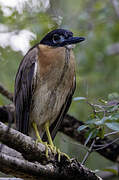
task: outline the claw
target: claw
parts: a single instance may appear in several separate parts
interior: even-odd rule
[[[62,161],[61,160],[61,156],[65,156],[69,161],[71,161],[70,157],[65,153],[61,152],[58,148],[57,150],[58,156],[58,162]]]
[[[47,142],[43,142],[40,136],[37,128],[37,124],[34,122],[32,123],[34,124],[32,124],[35,131],[37,137],[36,144],[41,143],[45,145],[46,156],[48,159],[48,147],[55,156],[57,152],[58,156],[58,162],[62,161],[61,160],[61,156],[65,156],[69,161],[71,161],[69,156],[66,154],[62,152],[57,148],[55,147],[57,146],[54,146],[51,136],[49,129],[49,121],[47,121],[45,125],[45,130],[48,138],[49,144]]]
[[[35,131],[37,137],[36,144],[40,143],[45,145],[45,149],[46,153],[45,151],[46,154],[47,159],[48,157],[48,143],[47,142],[43,142],[39,134],[36,123],[34,121],[33,124],[32,124]]]
[[[46,153],[45,151],[46,154],[47,159],[48,157],[48,146],[47,142],[43,142],[43,144],[45,145],[45,149]]]
[[[55,146],[51,146],[49,143],[48,146],[53,154],[55,155],[57,153],[56,148]]]
[[[44,145],[45,145],[45,152],[47,159],[48,157],[48,150],[49,146],[47,142],[42,142],[44,141],[41,142],[38,138],[36,141],[36,146],[39,142],[40,143]]]

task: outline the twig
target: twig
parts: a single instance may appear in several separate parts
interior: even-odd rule
[[[119,133],[119,131],[114,131],[116,132],[111,132],[104,135],[104,137],[105,137],[117,134]]]
[[[105,110],[103,106],[97,104],[93,104],[87,101],[87,105],[88,104],[92,107],[94,115],[96,118],[96,113],[101,112],[103,112],[105,117]],[[100,109],[102,109],[98,111],[94,108],[97,107]]]
[[[115,139],[109,143],[106,144],[99,148],[95,149],[97,151],[104,149],[116,142],[119,141],[119,138],[117,138]]]
[[[93,110],[94,115],[96,118],[96,112],[95,108],[93,104],[87,101],[87,104],[91,106]]]
[[[84,165],[85,163],[92,151],[95,143],[95,139],[94,139],[89,149],[88,150],[88,151],[85,156],[81,164]]]
[[[0,93],[11,101],[13,101],[13,94],[11,93],[6,89],[4,87],[1,83],[0,86]]]

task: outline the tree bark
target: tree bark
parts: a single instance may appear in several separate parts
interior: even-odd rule
[[[35,141],[34,141],[29,137],[11,128],[10,129],[9,133],[6,134],[7,128],[8,130],[7,126],[2,123],[0,123],[0,141],[5,144],[9,147],[13,148],[17,151],[10,149],[3,146],[2,151],[0,154],[0,170],[5,173],[13,175],[13,176],[25,179],[39,179],[48,180],[53,179],[57,180],[62,179],[72,179],[79,180],[77,179],[84,180],[101,180],[101,178],[96,175],[95,174],[95,173],[81,165],[78,161],[73,159],[70,161],[64,156],[61,157],[61,161],[59,163],[57,160],[57,153],[54,157],[54,155],[49,149],[49,155],[48,159],[46,158],[45,153],[45,147],[44,145],[39,143],[36,145]]]

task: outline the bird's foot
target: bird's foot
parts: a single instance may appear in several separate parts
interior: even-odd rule
[[[43,142],[47,144],[47,152],[48,154],[48,147],[54,155],[58,154],[58,162],[62,161],[61,160],[61,156],[65,156],[69,161],[71,161],[70,157],[65,153],[61,152],[60,149],[53,145],[53,146],[48,144],[46,143],[48,142]]]
[[[49,147],[51,151],[54,155],[58,154],[58,162],[62,161],[61,160],[61,156],[65,156],[69,161],[71,161],[70,157],[65,153],[61,152],[60,149],[53,145],[53,146],[48,144],[48,149]]]
[[[57,146],[51,145],[46,142],[41,141],[41,139],[37,139],[36,142],[36,144],[40,143],[44,145],[45,145],[45,154],[47,158],[49,157],[48,152],[48,150],[49,148],[54,155],[58,154],[58,162],[62,161],[61,160],[61,156],[65,156],[69,161],[71,161],[70,157],[65,153],[62,152],[58,149],[60,148],[55,147]]]
[[[58,157],[58,162],[62,161],[61,160],[61,156],[65,156],[69,161],[71,161],[70,157],[65,153],[61,152],[57,147],[56,153],[57,151]]]
[[[45,154],[47,158],[49,157],[48,154],[48,150],[49,146],[47,142],[44,142],[40,140],[42,139],[37,139],[36,142],[36,144],[40,143],[44,145],[45,145]]]
[[[48,144],[48,146],[51,151],[55,156],[56,152],[57,154],[56,147],[53,145]]]

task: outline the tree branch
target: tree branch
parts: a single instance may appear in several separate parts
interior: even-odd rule
[[[14,123],[14,115],[15,109],[14,104],[8,104],[10,105],[0,106],[0,121],[4,123],[8,122],[7,123],[9,122]]]
[[[83,130],[80,134],[77,130],[79,126],[83,125],[83,123],[75,118],[67,114],[64,119],[59,130],[60,131],[70,137],[76,141],[82,143],[80,144],[84,144],[86,140],[85,135],[85,134],[87,131],[87,129]],[[97,152],[101,154],[101,155],[114,162],[119,162],[119,144],[115,142],[113,143],[111,142],[113,141],[106,137],[102,140],[98,140],[96,141],[96,145],[101,145],[110,144],[110,145],[103,149],[98,150]],[[14,111],[15,109],[13,104],[11,105],[10,103],[10,106],[8,105],[1,107],[0,108],[0,120],[3,122],[8,122],[9,120],[8,118],[10,115],[7,114],[12,114],[11,117],[13,119],[10,121],[14,122]],[[5,118],[6,116],[6,120]]]
[[[11,93],[6,89],[4,87],[1,83],[0,86],[0,93],[11,101],[13,101],[13,94]]]
[[[7,177],[3,178],[4,177],[0,178],[0,180],[24,180],[20,178],[5,178]]]
[[[5,143],[8,147],[13,148],[13,146],[15,150],[20,152],[25,158],[33,161],[37,160],[37,161],[41,162],[45,160],[47,160],[45,154],[45,146],[42,144],[38,143],[38,145],[34,142],[36,141],[31,140],[31,138],[30,137],[23,134],[11,128],[10,127],[9,133],[6,133],[8,129],[8,127],[4,124],[0,122],[0,140],[4,145]],[[49,154],[54,157],[51,153],[50,151]],[[34,153],[34,157],[33,155]]]
[[[61,162],[57,162],[57,154],[55,157],[49,150],[49,158],[47,159],[45,155],[45,146],[39,143],[38,145],[29,137],[11,128],[9,133],[5,134],[7,129],[7,126],[2,123],[0,123],[0,141],[10,147],[16,149],[14,150],[19,151],[14,155],[16,156],[11,156],[11,151],[2,149],[2,151],[0,154],[0,168],[2,172],[11,174],[17,177],[26,179],[31,178],[36,179],[40,178],[44,180],[56,179],[58,179],[56,180],[68,178],[66,179],[72,179],[79,180],[77,179],[84,180],[100,180],[102,179],[97,176],[93,172],[81,165],[78,161],[72,159],[70,163],[64,156],[61,158]],[[18,155],[18,158],[17,156],[18,152],[22,153],[23,156]]]
[[[18,159],[19,158],[9,156],[2,153],[1,155],[0,153],[0,167],[1,171],[5,173],[15,175],[13,176],[20,177],[26,179],[34,178],[35,179],[37,177],[41,178],[41,177],[43,178],[44,176],[48,178],[48,177],[52,177],[50,178],[53,179],[58,176],[58,172],[56,172],[54,167],[50,164],[51,165],[42,165],[39,163],[35,163],[24,160]]]

